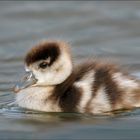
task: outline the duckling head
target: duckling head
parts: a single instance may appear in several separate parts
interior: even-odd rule
[[[42,41],[35,45],[30,49],[26,55],[25,60],[25,70],[33,75],[36,80],[36,85],[43,85],[50,86],[57,85],[61,83],[67,79],[72,72],[72,67],[73,69],[72,63],[71,56],[69,48],[69,45],[65,42],[58,40],[42,40]]]

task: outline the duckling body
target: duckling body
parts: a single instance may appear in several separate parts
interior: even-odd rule
[[[40,111],[51,112],[76,112],[83,113],[102,114],[116,110],[123,109],[131,109],[134,107],[140,107],[140,86],[139,81],[135,79],[131,76],[122,72],[115,66],[111,64],[106,64],[98,61],[86,62],[80,64],[76,66],[73,66],[70,53],[67,44],[61,41],[48,41],[48,40],[33,47],[26,56],[25,60],[26,66],[34,75],[37,79],[36,83],[26,88],[21,89],[16,95],[16,101],[19,106],[26,108]],[[56,48],[60,50],[54,54],[51,53],[56,49]],[[57,58],[52,60],[52,55]],[[43,63],[47,63],[47,66],[43,65]],[[48,48],[50,52],[47,55]],[[53,51],[50,51],[52,49]],[[45,52],[45,54],[42,53]]]

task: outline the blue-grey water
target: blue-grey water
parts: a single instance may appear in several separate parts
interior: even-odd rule
[[[46,38],[56,38],[66,40],[71,44],[71,48],[74,60],[77,62],[87,58],[94,59],[97,57],[105,59],[108,61],[114,61],[128,69],[132,75],[134,75],[138,78],[140,78],[140,2],[136,1],[118,2],[104,1],[84,1],[79,2],[77,1],[56,1],[50,2],[24,1],[19,2],[17,1],[9,2],[11,1],[1,1],[0,4],[0,139],[77,139],[125,139],[140,139],[140,109],[135,109],[128,112],[122,112],[112,116],[95,116],[87,114],[69,113],[41,113],[28,110],[24,110],[11,104],[14,100],[14,93],[12,93],[11,88],[15,83],[17,83],[24,71],[24,66],[23,59],[25,54],[30,47],[41,39]]]

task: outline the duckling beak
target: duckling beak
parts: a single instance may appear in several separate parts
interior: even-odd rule
[[[33,85],[37,82],[37,80],[32,72],[33,71],[27,71],[19,83],[14,86],[13,90],[16,94],[17,93],[21,90],[29,87]]]

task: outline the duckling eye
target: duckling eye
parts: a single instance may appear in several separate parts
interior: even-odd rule
[[[48,65],[48,63],[44,62],[43,62],[39,64],[39,67],[43,69],[45,69]]]

